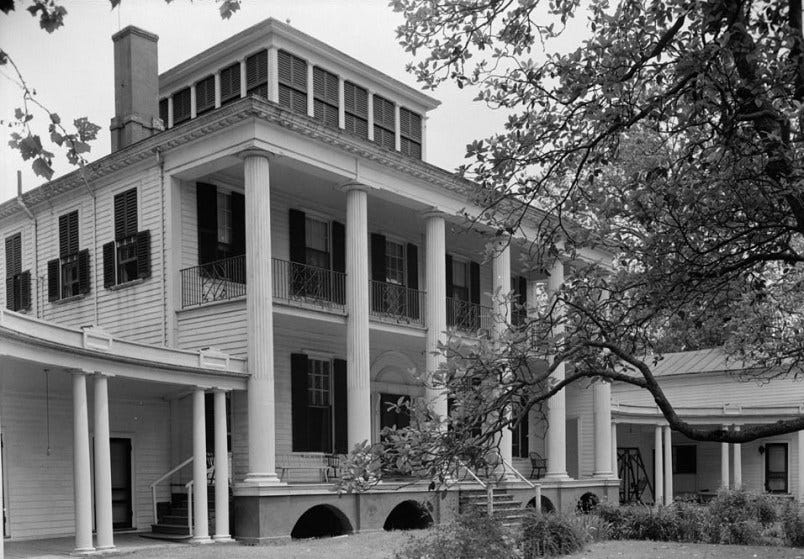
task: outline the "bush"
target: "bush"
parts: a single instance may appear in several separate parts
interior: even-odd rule
[[[710,539],[711,543],[732,544],[763,544],[763,530],[778,520],[777,506],[768,496],[755,494],[742,490],[722,490],[708,506],[711,522]]]
[[[676,541],[692,543],[701,542],[709,542],[711,530],[711,517],[708,508],[697,503],[689,501],[676,501],[672,506],[676,519],[676,524],[677,532]]]
[[[523,539],[522,543],[523,557],[527,559],[538,557],[554,557],[569,554],[581,550],[590,538],[585,529],[584,519],[575,516],[571,517],[555,513],[540,514],[534,513],[525,518],[523,526]],[[489,557],[495,556],[489,553]]]
[[[804,521],[801,516],[798,503],[793,501],[786,504],[781,514],[785,538],[788,544],[795,547],[804,547]]]
[[[412,536],[402,548],[394,554],[394,559],[484,559],[488,557],[511,557],[515,555],[513,540],[498,520],[476,513],[459,516],[454,523],[437,526],[424,536]]]

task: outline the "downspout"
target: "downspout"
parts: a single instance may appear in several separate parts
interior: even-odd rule
[[[21,170],[17,170],[17,203],[26,214],[33,222],[34,230],[34,275],[36,294],[36,318],[41,318],[40,312],[41,312],[39,280],[38,267],[38,223],[36,218],[32,211],[27,206],[24,202],[22,196],[22,175]]]
[[[168,271],[166,266],[167,248],[167,227],[166,204],[166,197],[164,175],[164,157],[163,159],[161,148],[157,147],[155,150],[156,161],[159,167],[160,178],[162,226],[162,249],[161,253],[162,267],[162,303],[161,339],[164,347],[168,346],[167,334],[168,312],[167,283],[167,277]]]
[[[98,292],[97,287],[98,283],[98,261],[97,232],[97,221],[96,196],[94,190],[90,187],[85,175],[85,169],[82,163],[80,169],[80,175],[83,181],[84,185],[92,200],[93,227],[92,227],[93,267],[93,279],[97,289],[92,290],[93,300],[94,325],[100,327],[99,320],[99,313]]]

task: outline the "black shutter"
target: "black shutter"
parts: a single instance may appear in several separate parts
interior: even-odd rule
[[[64,258],[78,252],[79,243],[78,236],[78,212],[74,211],[59,217],[59,257]]]
[[[345,225],[336,221],[332,221],[332,262],[333,270],[337,272],[345,273]]]
[[[263,50],[253,55],[246,58],[246,71],[247,91],[265,83],[267,80],[267,50]]]
[[[373,233],[371,235],[371,279],[375,281],[384,282],[386,281],[386,239],[384,235]]]
[[[308,370],[307,356],[303,354],[291,354],[291,388],[292,442],[292,451],[297,452],[309,450],[308,423],[308,396],[307,392]]]
[[[15,305],[14,280],[13,276],[11,276],[6,278],[6,308],[13,310],[15,309]]]
[[[305,227],[305,216],[304,212],[290,208],[289,215],[290,251],[290,260],[293,262],[306,263],[306,250]]]
[[[150,277],[151,273],[150,251],[151,239],[149,230],[145,230],[137,233],[136,243],[137,259],[137,277],[142,279]]]
[[[451,255],[447,254],[446,257],[446,297],[451,298],[453,297],[453,260]]]
[[[20,298],[18,308],[20,310],[27,310],[31,308],[31,280],[30,271],[20,272],[18,277],[19,285],[19,296]]]
[[[126,237],[126,201],[125,197],[122,193],[114,196],[114,216],[115,240],[120,240]]]
[[[47,262],[48,278],[48,300],[51,301],[59,300],[61,298],[60,287],[60,259],[54,259]]]
[[[197,216],[198,260],[199,266],[217,260],[217,236],[218,232],[217,217],[217,186],[200,182],[196,184]]]
[[[79,293],[84,294],[89,293],[91,289],[90,278],[90,256],[88,248],[78,252],[78,266],[79,288]]]
[[[348,443],[348,422],[347,379],[347,361],[340,359],[335,359],[333,366],[333,402],[334,424],[334,453],[345,454],[349,452]]]
[[[246,244],[245,217],[245,198],[243,194],[235,192],[231,192],[231,199],[232,225],[232,251],[234,255],[241,255],[245,254]]]
[[[470,302],[476,304],[480,304],[480,264],[471,260],[470,265]]]
[[[104,287],[107,288],[116,285],[116,264],[115,260],[116,246],[115,242],[112,241],[103,245],[103,255]]]
[[[517,294],[519,298],[518,300],[519,304],[525,307],[527,300],[527,279],[523,276],[519,276],[517,279]]]
[[[206,111],[213,109],[215,105],[215,93],[214,76],[208,76],[207,78],[203,79],[196,83],[196,114],[199,115]]]
[[[238,62],[222,70],[220,74],[221,90],[221,103],[224,104],[226,102],[240,97],[240,63]]]

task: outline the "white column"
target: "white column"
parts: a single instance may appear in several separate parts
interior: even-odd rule
[[[92,533],[92,498],[88,420],[88,408],[86,386],[86,375],[82,372],[74,372],[72,376],[73,408],[73,433],[74,437],[73,452],[74,485],[75,527],[75,553],[94,551]]]
[[[227,438],[226,395],[225,390],[215,389],[214,394],[214,456],[215,478],[215,541],[231,541],[229,526],[229,472]]]
[[[241,98],[247,97],[247,82],[246,67],[246,63],[245,59],[240,61],[240,88]],[[269,67],[269,76],[270,74],[270,65]]]
[[[267,66],[268,72],[268,99],[273,102],[278,103],[279,99],[278,61],[278,50],[275,46],[268,49],[268,62]]]
[[[3,482],[2,484],[3,476],[2,449],[0,449],[0,514],[2,514],[2,503],[4,503],[3,488]],[[4,559],[4,543],[5,539],[4,526],[2,519],[0,519],[0,559]],[[0,441],[2,441],[2,425],[0,425]],[[0,412],[0,417],[2,416],[2,412]]]
[[[804,502],[804,430],[797,431],[797,453],[798,461],[797,465],[798,477],[798,488],[797,492],[799,503]]]
[[[221,105],[221,89],[220,72],[216,72],[214,75],[214,104],[215,108],[219,108]]]
[[[94,378],[94,464],[95,486],[95,515],[97,542],[96,550],[108,550],[114,548],[113,533],[112,492],[110,452],[109,408],[108,399],[108,377],[102,374],[96,374]]]
[[[439,344],[446,341],[445,332],[447,328],[446,321],[446,254],[445,221],[443,215],[437,212],[425,213],[426,237],[425,241],[426,247],[425,277],[426,289],[425,316],[427,322],[425,364],[427,374],[432,375],[438,370],[444,360],[444,356],[438,349]],[[442,418],[446,418],[448,410],[446,393],[428,388],[426,398],[434,413]]]
[[[730,479],[729,452],[729,443],[721,443],[721,487],[728,489],[730,485],[729,477]],[[723,425],[723,430],[728,430],[728,426]]]
[[[566,468],[566,391],[562,389],[548,400],[547,459],[547,479],[569,479]],[[548,285],[548,290],[552,297],[559,289],[564,281],[564,266],[560,260],[556,259],[549,274]],[[563,312],[559,305],[555,310],[557,323],[553,330],[553,336],[560,337],[564,332],[564,326],[561,320]],[[563,381],[565,377],[565,364],[561,362],[550,375],[555,382]]]
[[[611,393],[611,383],[603,379],[599,379],[592,385],[593,395],[594,430],[595,436],[594,440],[595,464],[594,477],[607,478],[613,477],[616,470],[612,470],[612,459],[611,454],[612,450]]]
[[[617,423],[612,421],[611,426],[611,467],[614,477],[618,477],[619,473],[618,473],[617,450],[618,446],[617,435]]]
[[[194,527],[192,540],[196,543],[210,543],[208,524],[207,466],[206,457],[205,399],[205,393],[203,388],[195,387],[193,394],[193,519]]]
[[[395,135],[395,148],[396,152],[401,150],[401,141],[400,118],[400,107],[398,103],[394,103]],[[510,284],[509,286],[505,289],[510,289]]]
[[[244,154],[246,254],[248,346],[247,353],[250,376],[247,395],[249,472],[244,481],[254,484],[278,484],[279,480],[275,472],[275,414],[272,285],[270,189],[269,161],[267,152],[254,150]]]
[[[673,483],[672,460],[672,433],[669,425],[663,427],[664,455],[664,482],[665,480],[664,502],[667,506],[673,502]]]
[[[339,128],[344,129],[345,127],[345,102],[344,83],[344,79],[341,75],[338,78],[338,92],[339,122]]]
[[[663,457],[662,426],[656,424],[654,431],[654,503],[657,507],[663,503],[664,476]]]
[[[346,290],[347,316],[347,351],[348,439],[349,451],[358,443],[365,441],[371,442],[370,360],[369,355],[369,298],[367,201],[367,194],[365,185],[353,184],[345,186],[347,197],[346,235]]]
[[[741,449],[742,445],[736,442],[733,446],[733,462],[734,460],[733,471],[734,478],[733,483],[734,489],[742,489],[742,456]],[[734,432],[739,432],[741,428],[738,424],[734,426]]]
[[[173,101],[173,97],[169,95],[168,100],[168,121],[166,124],[167,128],[172,128],[174,124],[174,116]]]
[[[507,325],[510,321],[511,311],[510,298],[511,284],[510,243],[508,239],[502,241],[498,241],[492,262],[493,274],[493,290],[495,297],[495,321],[493,325],[493,332],[496,337],[502,336],[507,329]],[[503,459],[512,464],[512,431],[506,427],[500,432],[500,451]],[[507,419],[510,418],[511,409],[507,408],[501,411]],[[396,109],[397,118],[399,113],[397,104]]]

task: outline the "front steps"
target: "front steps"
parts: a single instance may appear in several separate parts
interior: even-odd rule
[[[493,517],[507,527],[514,528],[521,526],[523,519],[530,513],[523,506],[523,502],[518,500],[504,488],[493,488],[492,495]],[[459,513],[477,512],[485,515],[488,510],[488,496],[486,490],[474,488],[470,489],[461,489],[459,497]]]
[[[141,534],[145,538],[173,541],[185,541],[191,538],[188,522],[187,494],[183,492],[173,492],[169,503],[160,503],[158,509],[158,516],[157,523],[153,524],[151,533]],[[209,486],[207,500],[208,506],[208,520],[211,534],[215,525],[215,515],[214,486]]]

